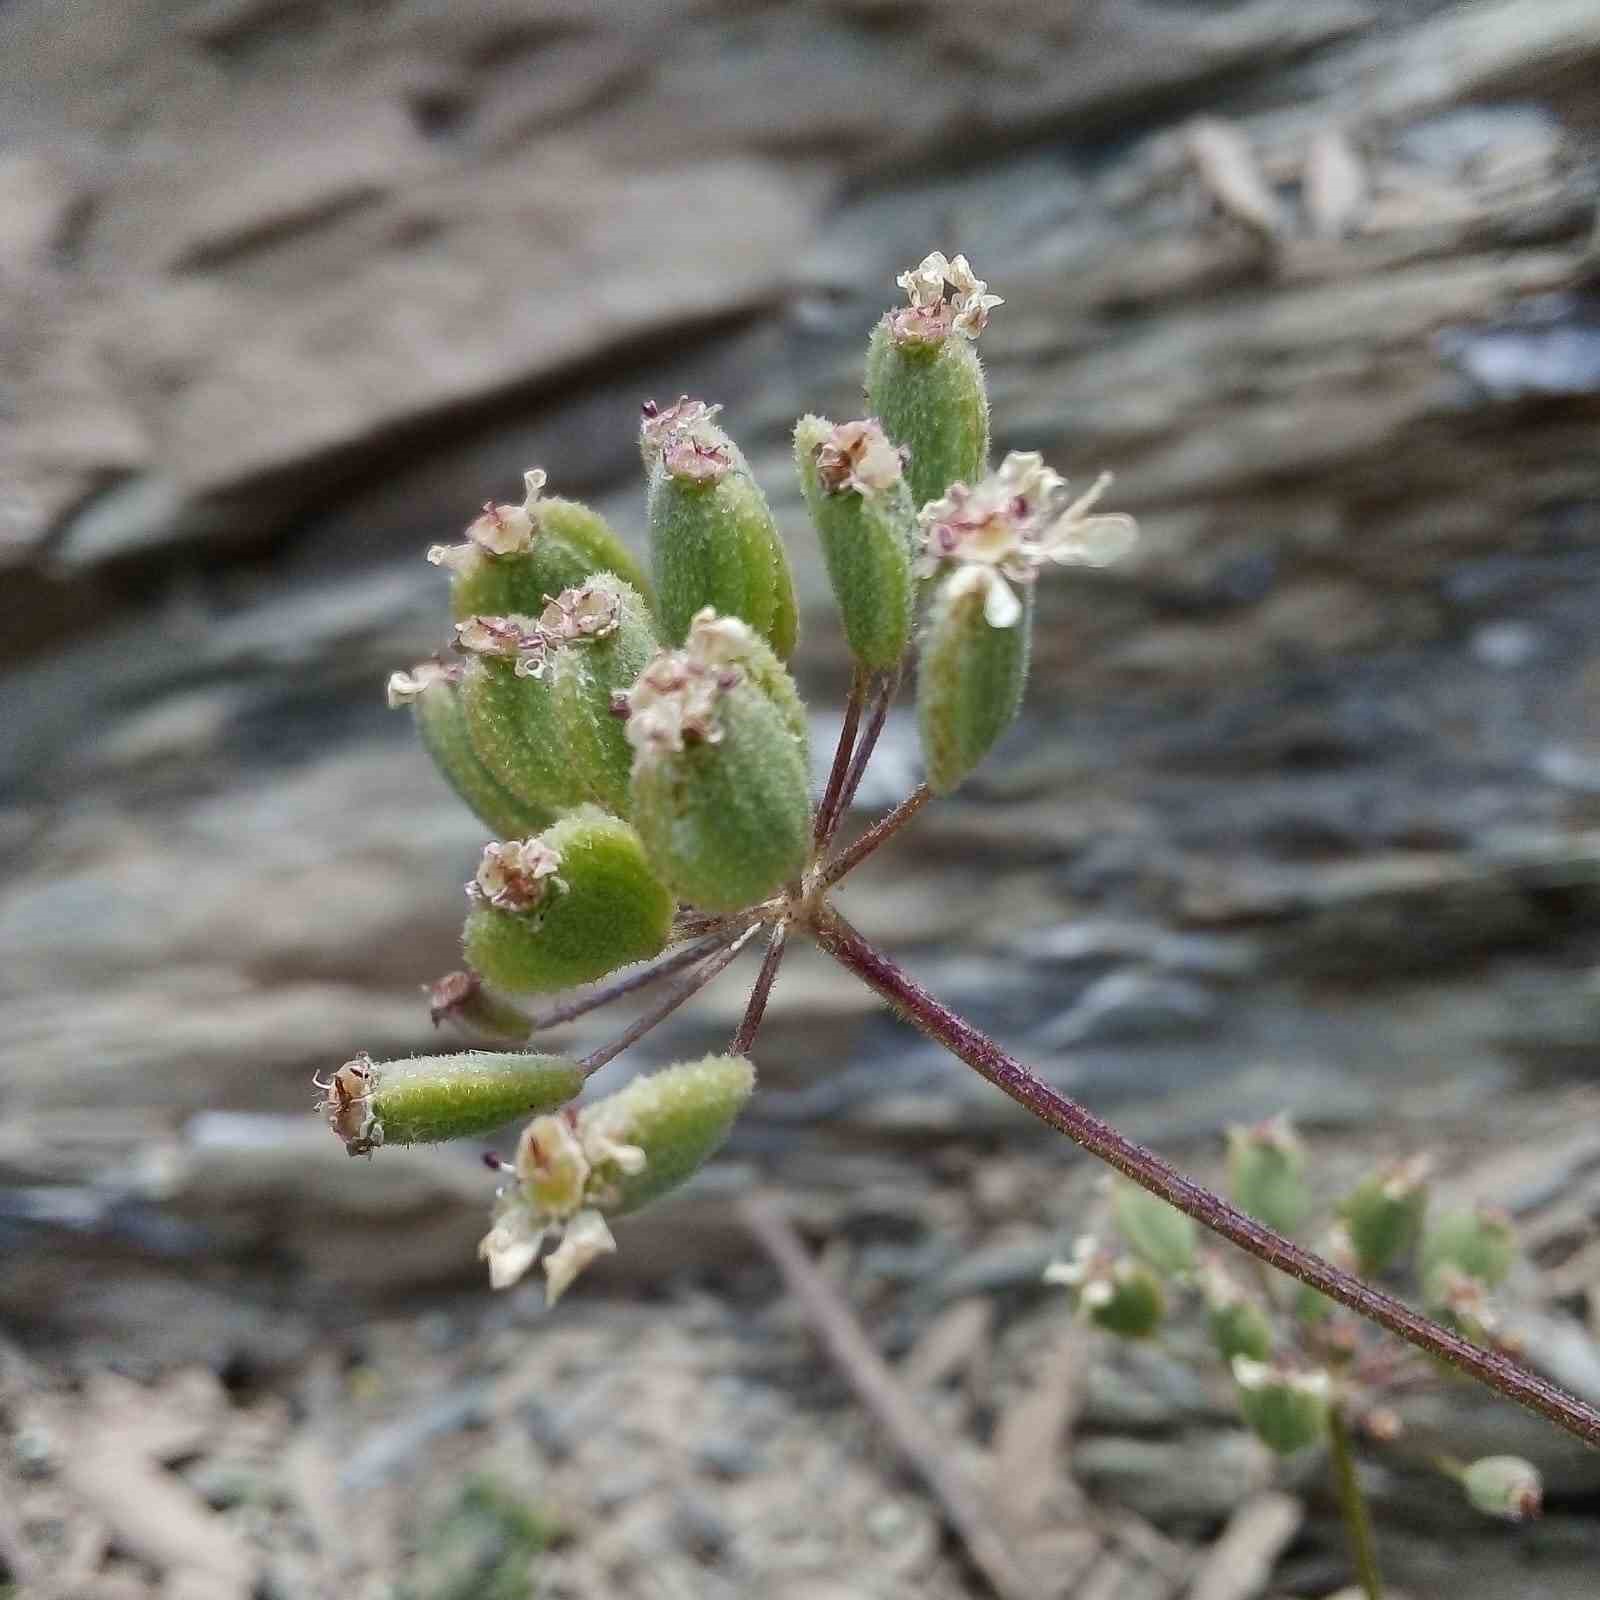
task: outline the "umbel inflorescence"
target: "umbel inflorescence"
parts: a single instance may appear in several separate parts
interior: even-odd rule
[[[809,795],[808,717],[787,669],[799,623],[788,555],[766,498],[714,403],[645,404],[640,429],[650,535],[649,575],[593,509],[546,494],[546,472],[528,471],[522,504],[487,504],[458,544],[432,546],[427,558],[449,574],[453,633],[448,652],[390,677],[389,703],[412,707],[426,748],[462,798],[495,833],[469,886],[463,943],[468,969],[443,981],[438,1011],[505,1038],[533,1030],[506,998],[567,991],[661,956],[691,984],[708,979],[752,932],[814,921],[830,872],[832,843],[921,623],[918,705],[932,791],[955,788],[1016,716],[1028,664],[1032,584],[1046,563],[1102,564],[1132,543],[1132,520],[1088,512],[1104,481],[1078,501],[1037,454],[1012,454],[990,474],[987,395],[974,344],[999,300],[962,258],[934,253],[898,280],[910,303],[886,314],[870,341],[867,397],[872,415],[840,424],[806,415],[795,428],[796,467],[857,664],[849,741],[820,803]],[[550,1237],[564,1240],[545,1261],[551,1299],[612,1239],[604,1218],[632,1209],[688,1174],[717,1147],[754,1083],[744,1038],[737,1054],[678,1066],[574,1111],[568,1102],[612,1050],[583,1062],[511,1051],[345,1064],[324,1087],[327,1117],[353,1154],[400,1142],[486,1133],[519,1113],[530,1113],[482,1248],[497,1288],[518,1280]]]
[[[496,1288],[516,1282],[542,1254],[552,1301],[597,1254],[616,1248],[609,1224],[689,1177],[720,1145],[755,1086],[749,1055],[790,934],[805,935],[897,1008],[902,1016],[1044,1121],[1158,1197],[1254,1256],[1598,1444],[1600,1414],[1467,1335],[1427,1317],[1189,1179],[1032,1074],[863,940],[830,900],[831,888],[931,800],[958,787],[1016,718],[1027,679],[1037,578],[1050,566],[1100,567],[1126,553],[1137,535],[1131,518],[1097,510],[1108,476],[1077,497],[1036,452],[1014,452],[991,464],[988,393],[975,346],[999,300],[963,257],[933,253],[897,280],[907,299],[873,327],[866,348],[865,416],[840,423],[807,414],[794,427],[794,464],[855,666],[841,734],[821,796],[809,792],[808,718],[788,670],[799,619],[786,547],[762,489],[714,403],[645,404],[638,437],[646,481],[648,572],[592,507],[548,494],[543,470],[527,472],[522,504],[487,504],[460,541],[427,552],[449,577],[452,635],[439,656],[390,677],[389,704],[408,707],[437,767],[493,836],[467,889],[463,968],[434,985],[433,1010],[500,1048],[382,1063],[358,1056],[321,1083],[325,1116],[353,1155],[395,1144],[481,1135],[527,1116],[480,1248]],[[605,1097],[578,1101],[586,1080],[727,967],[763,931],[767,949],[743,1020],[725,1054],[672,1066]],[[926,781],[850,845],[835,839],[911,661]],[[521,1049],[541,1029],[649,987],[659,995],[618,1037],[580,1061]],[[1122,1295],[1116,1269],[1083,1282],[1084,1304]],[[516,1000],[575,991],[532,1016]]]

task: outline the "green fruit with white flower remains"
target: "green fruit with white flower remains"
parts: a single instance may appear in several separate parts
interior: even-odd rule
[[[916,519],[901,459],[877,422],[869,420],[836,427],[824,418],[805,416],[795,428],[796,462],[808,509],[819,537],[849,647],[858,661],[871,670],[897,666],[910,641],[916,586],[912,571]]]
[[[649,470],[648,500],[652,570],[664,634],[671,643],[683,643],[694,616],[708,606],[723,616],[739,617],[764,638],[782,660],[792,655],[798,631],[798,608],[787,555],[767,501],[736,445],[713,420],[715,408],[684,409],[699,403],[682,401],[668,412],[647,418],[643,430]]]
[[[475,902],[464,924],[463,946],[468,963],[492,983],[514,994],[548,993],[596,980],[620,967],[648,959],[664,950],[671,936],[674,899],[648,861],[637,833],[625,822],[587,807],[554,824],[536,839],[489,845],[470,891]]]
[[[485,1135],[518,1118],[554,1110],[578,1096],[583,1086],[584,1073],[578,1062],[558,1056],[512,1052],[467,1051],[445,1056],[431,1055],[381,1062],[360,1055],[337,1070],[325,1086],[322,1109],[351,1154],[364,1154],[382,1145],[406,1145]]]
[[[1021,593],[1021,613],[1009,627],[994,627],[985,616],[988,574],[977,565],[963,565],[940,580],[934,594],[922,640],[917,690],[917,715],[929,786],[937,795],[953,791],[977,766],[1018,714],[1027,678],[1034,610],[1031,585]]]

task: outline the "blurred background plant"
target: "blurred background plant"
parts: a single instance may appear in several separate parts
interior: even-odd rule
[[[1334,1509],[1314,1474],[1268,1479],[1220,1387],[1146,1343],[1087,1355],[1039,1275],[1079,1229],[1094,1175],[839,981],[797,959],[763,1036],[763,1102],[722,1163],[546,1323],[532,1294],[490,1304],[470,1266],[484,1183],[472,1149],[351,1164],[306,1113],[306,1080],[357,1038],[385,1056],[430,1046],[416,987],[455,963],[455,897],[482,839],[372,692],[384,672],[436,644],[438,581],[415,557],[544,460],[642,550],[632,430],[640,399],[692,390],[726,401],[763,483],[787,486],[795,415],[856,416],[859,349],[897,271],[935,239],[976,254],[1018,313],[985,335],[1000,452],[1116,468],[1145,540],[1112,577],[1043,590],[1033,700],[994,774],[922,816],[915,850],[887,850],[845,903],[855,919],[1066,1089],[1215,1177],[1217,1128],[1288,1106],[1338,1193],[1409,1148],[1433,1151],[1440,1210],[1500,1205],[1523,1239],[1504,1319],[1533,1362],[1594,1399],[1599,1148],[1594,1131],[1596,407],[1592,5],[1312,3],[697,7],[13,3],[0,12],[5,626],[1,937],[8,1030],[0,1127],[6,1568],[79,1594],[384,1592],[479,1470],[564,1530],[538,1561],[551,1592],[961,1595],[980,1581],[958,1501],[911,1486],[793,1314],[733,1202],[761,1178],[782,1185],[826,1272],[968,1489],[1004,1505],[1012,1550],[1068,1592],[1325,1595],[1349,1580]],[[1362,1463],[1391,1583],[1414,1595],[1591,1594],[1596,1464],[1516,1413],[1442,1386],[1396,1407],[1458,1460],[1523,1455],[1542,1467],[1548,1515],[1532,1529],[1497,1530],[1387,1454]],[[841,701],[849,672],[817,549],[794,537],[809,702]],[[664,1033],[655,1063],[723,1046],[734,1023],[713,995]],[[915,735],[896,717],[869,807],[914,782]],[[790,533],[804,526],[797,487],[772,509]]]

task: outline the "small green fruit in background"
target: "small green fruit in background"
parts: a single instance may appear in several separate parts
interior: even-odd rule
[[[1509,1217],[1489,1207],[1447,1213],[1434,1221],[1423,1235],[1420,1250],[1420,1271],[1425,1284],[1433,1282],[1441,1268],[1450,1268],[1493,1289],[1504,1281],[1515,1260],[1517,1251],[1516,1233]]]
[[[1250,1127],[1236,1126],[1228,1130],[1228,1176],[1230,1195],[1247,1213],[1281,1233],[1292,1234],[1305,1222],[1313,1204],[1306,1178],[1306,1152],[1287,1116],[1279,1116]]]
[[[914,510],[900,455],[877,422],[870,419],[836,426],[817,416],[805,416],[795,427],[796,462],[808,509],[820,541],[849,648],[862,665],[875,670],[895,667],[909,646],[915,597],[912,562],[916,540]]]
[[[516,995],[552,992],[597,980],[620,967],[653,957],[667,946],[674,913],[673,897],[652,869],[637,834],[627,823],[586,807],[552,825],[535,839],[489,844],[469,892],[474,901],[464,929],[463,946],[468,963],[498,987]]]
[[[1113,1179],[1110,1185],[1113,1211],[1119,1229],[1130,1248],[1158,1273],[1169,1276],[1185,1273],[1195,1264],[1197,1228],[1192,1218],[1139,1186],[1125,1179]]]
[[[1200,1283],[1208,1310],[1209,1327],[1213,1343],[1224,1363],[1231,1363],[1233,1356],[1243,1355],[1257,1361],[1268,1361],[1272,1346],[1271,1322],[1263,1308],[1243,1292],[1214,1258],[1201,1268]]]
[[[1165,1315],[1165,1298],[1159,1278],[1143,1263],[1102,1248],[1094,1236],[1082,1236],[1076,1241],[1072,1260],[1050,1264],[1044,1274],[1044,1282],[1066,1286],[1072,1293],[1076,1309],[1085,1319],[1123,1338],[1146,1338],[1155,1332]]]
[[[1371,1276],[1411,1253],[1421,1233],[1428,1200],[1427,1180],[1428,1164],[1424,1157],[1394,1164],[1366,1178],[1342,1203],[1338,1210],[1360,1271]]]
[[[488,504],[467,529],[464,544],[431,546],[427,559],[451,572],[451,613],[458,622],[474,615],[536,615],[551,597],[579,585],[596,572],[616,573],[642,595],[649,595],[647,579],[630,551],[599,514],[577,501],[542,497],[547,474],[536,468],[525,474],[526,498],[521,506]]]
[[[382,1145],[405,1145],[484,1135],[519,1117],[551,1111],[579,1095],[585,1078],[579,1063],[562,1057],[538,1054],[469,1051],[445,1056],[432,1055],[382,1062],[361,1055],[341,1066],[326,1083],[317,1080],[325,1094],[320,1107],[351,1155],[368,1153]]]
[[[387,688],[390,708],[410,705],[423,746],[444,778],[479,819],[498,837],[519,837],[538,831],[556,819],[553,811],[520,798],[500,782],[478,756],[472,744],[459,688],[462,668],[431,661],[391,675]]]
[[[1268,1364],[1240,1354],[1230,1361],[1240,1412],[1247,1425],[1272,1451],[1286,1456],[1319,1441],[1326,1434],[1333,1387],[1328,1373],[1318,1370],[1296,1370]]]
[[[724,1055],[683,1063],[634,1081],[617,1093],[582,1107],[575,1115],[538,1117],[522,1131],[514,1168],[516,1180],[499,1195],[490,1232],[479,1245],[496,1289],[511,1286],[529,1269],[549,1235],[558,1234],[562,1242],[545,1260],[549,1301],[553,1303],[592,1260],[617,1248],[604,1218],[635,1211],[692,1176],[723,1143],[754,1088],[754,1068],[745,1057]]]
[[[1532,1464],[1518,1457],[1501,1455],[1481,1458],[1470,1463],[1464,1470],[1461,1481],[1469,1503],[1484,1514],[1515,1522],[1530,1520],[1538,1516],[1542,1508],[1542,1482],[1540,1474]]]
[[[884,316],[869,339],[866,367],[867,406],[893,442],[908,452],[906,475],[915,506],[940,498],[954,481],[975,482],[987,469],[989,446],[989,405],[983,372],[973,342],[986,324],[989,308],[1001,303],[972,272],[963,255],[950,260],[937,251],[897,280],[911,304]]]
[[[663,412],[648,407],[641,428],[641,443],[649,471],[648,498],[652,567],[663,629],[669,642],[681,645],[696,614],[706,607],[748,623],[785,660],[793,652],[798,632],[798,609],[787,554],[766,499],[736,445],[715,420],[719,409],[685,398]]]
[[[664,653],[645,671],[629,696],[628,736],[634,747],[630,810],[652,864],[677,897],[708,911],[733,911],[757,903],[802,873],[812,840],[805,750],[780,706],[740,668],[723,658],[713,619],[703,619],[684,650]]]

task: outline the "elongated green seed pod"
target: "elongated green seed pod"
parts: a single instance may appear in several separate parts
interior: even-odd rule
[[[549,1112],[578,1096],[585,1078],[579,1063],[554,1055],[469,1051],[451,1055],[431,1055],[381,1062],[362,1056],[344,1064],[324,1087],[322,1110],[351,1155],[364,1154],[384,1144],[406,1145],[481,1136],[525,1115]]]
[[[1027,677],[1033,620],[1032,586],[1023,590],[1020,616],[1008,627],[994,627],[985,617],[986,588],[974,578],[983,570],[969,565],[943,579],[934,593],[923,638],[918,677],[917,714],[929,785],[938,795],[952,791],[975,768],[1018,714]]]
[[[555,812],[517,797],[490,772],[473,748],[459,689],[449,670],[436,663],[424,663],[409,673],[395,673],[390,680],[390,705],[410,704],[421,742],[442,776],[473,812],[497,837],[518,837],[537,832],[555,819]]]
[[[682,643],[695,615],[706,607],[747,622],[785,660],[792,653],[797,639],[798,610],[788,558],[769,507],[736,445],[703,409],[692,421],[674,429],[665,417],[646,419],[645,440],[658,435],[656,447],[645,452],[651,462],[648,495],[651,559],[662,626],[669,643]]]
[[[754,685],[742,679],[719,693],[716,738],[687,741],[677,750],[640,750],[633,769],[630,811],[654,866],[678,897],[709,911],[734,911],[762,900],[803,871],[810,847],[809,776],[801,748],[777,705]]]
[[[468,963],[498,987],[515,994],[548,993],[593,981],[623,966],[648,959],[667,947],[674,913],[673,897],[649,863],[638,835],[627,823],[587,806],[551,826],[536,840],[489,845],[470,892],[474,902],[464,925],[463,946]]]
[[[637,1211],[692,1176],[724,1142],[755,1086],[755,1070],[743,1056],[711,1055],[698,1061],[682,1063],[638,1079],[580,1114],[579,1135],[599,1126],[609,1138],[642,1150],[645,1158],[641,1171],[618,1173],[595,1205],[605,1213],[619,1215]]]
[[[885,317],[874,329],[869,342],[866,369],[866,397],[869,411],[881,422],[890,440],[908,451],[906,473],[913,502],[917,508],[942,496],[953,482],[975,483],[987,470],[989,450],[989,404],[982,366],[971,341],[951,332],[932,343],[897,340],[893,318]]]
[[[809,415],[800,419],[795,431],[796,464],[810,516],[817,531],[847,639],[855,658],[868,668],[887,669],[899,663],[910,641],[916,586],[911,569],[916,520],[900,457],[877,423],[869,420],[836,427],[825,419]]]
[[[626,735],[624,719],[614,710],[614,697],[626,693],[660,648],[650,613],[641,596],[622,577],[601,573],[557,597],[541,615],[541,626],[552,640],[548,667],[555,718],[560,731],[559,743],[587,797],[613,813],[626,814],[633,752]]]
[[[567,748],[565,728],[555,706],[553,678],[548,669],[537,675],[519,673],[517,662],[497,656],[480,656],[466,663],[461,684],[462,705],[473,750],[486,769],[524,805],[556,816],[590,800],[589,791]]]

